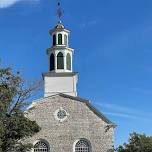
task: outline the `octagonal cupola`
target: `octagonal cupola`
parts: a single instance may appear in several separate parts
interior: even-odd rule
[[[72,60],[73,52],[74,50],[69,47],[69,37],[70,31],[66,29],[65,29],[64,25],[60,21],[54,28],[49,31],[50,34],[52,38],[52,43],[51,48],[47,49],[47,53],[49,60],[49,71],[52,72],[58,73],[67,72],[72,72]]]
[[[60,21],[54,28],[49,31],[50,34],[52,39],[51,47],[47,49],[47,52],[49,64],[49,70],[47,73],[43,73],[44,85],[44,97],[47,97],[53,95],[57,93],[61,93],[73,96],[77,96],[77,88],[78,74],[77,72],[73,72],[72,64],[73,58],[73,54],[74,50],[73,49],[69,47],[69,37],[70,31],[66,29],[65,29],[64,25]]]

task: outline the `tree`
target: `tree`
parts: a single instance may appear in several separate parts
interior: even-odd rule
[[[24,114],[24,110],[27,105],[26,99],[27,99],[31,96],[32,92],[36,89],[38,85],[32,85],[28,87],[25,86],[25,83],[21,77],[19,73],[14,74],[11,69],[12,68],[0,68],[0,152],[8,152],[17,151],[24,152],[30,150],[31,146],[30,144],[24,144],[21,142],[23,138],[26,138],[31,136],[36,133],[40,130],[40,127],[37,125],[35,121],[32,121],[27,118]]]
[[[141,134],[133,133],[130,135],[129,143],[127,143],[129,144],[125,143],[121,146],[118,147],[116,151],[119,152],[152,152],[152,136],[146,136],[145,134]]]

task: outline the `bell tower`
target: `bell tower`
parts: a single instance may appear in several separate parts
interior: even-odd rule
[[[77,92],[76,85],[77,85],[78,73],[74,72],[73,73],[73,69],[72,65],[74,49],[70,48],[69,45],[69,37],[70,31],[66,29],[65,28],[61,21],[59,21],[57,25],[52,29],[49,32],[52,38],[52,43],[51,48],[47,49],[47,53],[49,64],[49,69],[47,73],[43,73],[44,85],[44,97],[46,97],[59,93],[61,93],[73,96],[77,96]]]
[[[59,21],[55,27],[49,31],[50,36],[51,34],[52,42],[51,47],[47,49],[47,53],[49,64],[49,69],[47,73],[43,73],[44,85],[44,97],[46,97],[59,93],[61,93],[73,96],[77,96],[77,87],[78,73],[74,72],[73,71],[73,66],[72,61],[73,63],[73,57],[74,49],[70,48],[69,45],[69,37],[70,31],[65,28],[61,21],[61,18],[63,14],[63,11],[60,6],[60,2],[58,2],[57,16],[59,17]]]

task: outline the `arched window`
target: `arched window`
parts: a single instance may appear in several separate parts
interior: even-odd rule
[[[57,69],[64,69],[64,60],[63,53],[59,52],[57,56]]]
[[[54,33],[53,38],[53,46],[56,45],[56,35]]]
[[[50,71],[51,71],[55,69],[55,64],[53,63],[55,63],[54,59],[54,55],[52,54],[51,53],[50,60]]]
[[[86,140],[82,139],[78,141],[75,146],[75,152],[91,152],[91,146],[89,142]]]
[[[65,33],[64,38],[64,44],[67,45],[67,35]]]
[[[58,34],[58,44],[61,45],[62,45],[62,34]]]
[[[69,53],[68,53],[66,57],[67,70],[71,70],[71,57]]]
[[[34,145],[34,152],[49,152],[49,148],[47,144],[45,142],[39,141]]]

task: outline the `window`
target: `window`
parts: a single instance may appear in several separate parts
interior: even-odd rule
[[[54,112],[54,116],[56,120],[62,123],[63,122],[67,119],[69,115],[66,110],[65,110],[61,107]]]
[[[50,71],[54,70],[55,66],[54,61],[54,56],[55,55],[51,54],[50,59]]]
[[[57,114],[58,119],[64,119],[67,115],[65,110],[61,109],[60,109]]]
[[[64,38],[64,44],[67,45],[67,35],[65,33]]]
[[[54,33],[53,38],[53,46],[56,45],[56,35]]]
[[[64,60],[63,53],[59,52],[57,56],[57,69],[64,69]]]
[[[62,45],[62,34],[58,34],[58,44],[61,45]]]
[[[34,146],[34,152],[49,152],[49,149],[46,143],[41,141],[38,141]]]
[[[71,57],[69,53],[68,53],[66,57],[67,70],[71,70]]]
[[[75,146],[75,152],[91,152],[91,148],[90,145],[86,140],[82,139],[78,141]]]

